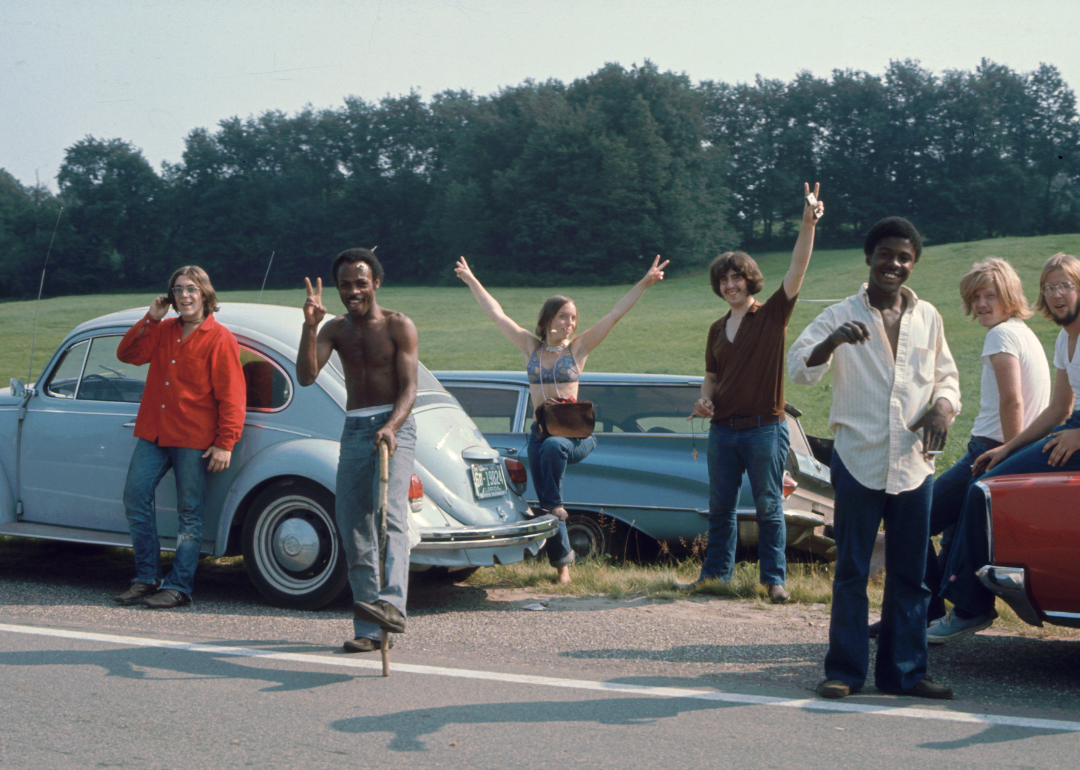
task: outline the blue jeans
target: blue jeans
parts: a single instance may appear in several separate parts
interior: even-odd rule
[[[414,468],[416,437],[415,418],[409,416],[396,433],[397,448],[390,458],[387,509],[386,580],[380,575],[378,490],[379,482],[379,457],[374,445],[375,434],[389,421],[390,411],[372,416],[346,418],[341,441],[336,483],[335,517],[347,560],[349,581],[354,600],[369,603],[384,599],[406,616],[410,550],[408,542],[408,492]],[[382,631],[377,624],[354,618],[354,636],[379,639]]]
[[[841,679],[854,690],[861,689],[867,677],[869,650],[867,586],[871,556],[880,524],[884,519],[886,568],[881,628],[876,656],[875,683],[881,689],[909,689],[925,677],[927,665],[926,615],[930,592],[923,581],[933,483],[932,474],[916,489],[894,494],[865,487],[856,480],[845,467],[838,452],[832,452],[831,477],[834,493],[834,537],[837,549],[828,649],[825,660],[826,679]]]
[[[954,538],[940,586],[940,595],[962,610],[975,615],[989,614],[994,608],[995,597],[977,578],[975,571],[992,562],[993,556],[989,551],[989,539],[986,525],[985,498],[981,490],[972,485],[968,491],[960,519],[956,526]],[[1042,451],[1050,438],[1036,441],[1017,451],[990,471],[980,476],[979,480],[1006,475],[1029,474],[1080,470],[1080,452],[1074,453],[1066,463],[1059,467],[1051,467],[1048,462],[1049,454]],[[1073,413],[1064,424],[1055,428],[1053,432],[1080,427],[1080,410]]]
[[[541,508],[548,510],[562,506],[562,479],[567,465],[581,462],[592,452],[596,445],[595,435],[582,439],[550,436],[542,441],[539,426],[534,424],[528,440],[528,454],[533,485]],[[547,540],[546,547],[551,565],[557,567],[568,565],[574,561],[574,553],[571,547],[565,522],[560,520],[557,534]]]
[[[790,445],[788,429],[785,422],[736,431],[726,426],[711,424],[707,456],[710,485],[708,540],[700,577],[730,582],[733,576],[738,533],[737,508],[744,470],[749,479],[755,503],[759,537],[759,556],[760,582],[764,585],[784,585],[786,578],[786,529],[782,504],[783,471]]]
[[[974,481],[971,470],[977,457],[1001,443],[990,439],[972,436],[964,456],[935,480],[930,515],[930,537],[942,534],[940,554],[935,551],[932,541],[928,541],[927,558],[924,581],[933,594],[928,609],[927,620],[931,621],[946,615],[944,600],[936,594],[942,582],[944,567],[948,559],[955,526],[960,518],[969,487]]]
[[[171,466],[175,475],[178,524],[176,548],[172,569],[161,584],[161,588],[179,591],[190,598],[193,591],[193,578],[201,552],[203,521],[203,501],[206,473],[206,462],[202,457],[204,450],[164,446],[139,438],[133,453],[125,484],[124,501],[136,562],[136,582],[154,585],[161,576],[160,549],[155,506],[155,493],[158,485]]]

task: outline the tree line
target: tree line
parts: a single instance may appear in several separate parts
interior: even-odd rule
[[[661,71],[652,63],[626,68],[613,63],[573,83],[528,81],[487,96],[449,90],[424,101],[416,92],[371,103],[351,96],[339,108],[228,118],[212,130],[200,127],[187,135],[182,160],[156,171],[129,141],[88,137],[68,148],[57,178],[59,193],[24,185],[0,169],[0,297],[32,297],[61,206],[46,288],[49,295],[155,288],[174,266],[191,263],[205,266],[219,288],[252,288],[260,283],[272,252],[275,256],[268,286],[294,286],[306,275],[323,275],[332,256],[349,245],[376,246],[392,282],[433,284],[451,281],[453,259],[464,253],[487,284],[584,284],[634,281],[657,252],[685,270],[699,267],[724,248],[787,249],[796,235],[802,181],[820,181],[829,210],[817,236],[820,246],[853,246],[872,222],[891,213],[911,217],[931,243],[1080,230],[1080,127],[1074,95],[1052,65],[1024,74],[985,60],[974,71],[933,74],[912,61],[892,62],[883,76],[841,69],[822,79],[803,71],[789,83],[758,78],[753,84],[692,83],[686,75]]]

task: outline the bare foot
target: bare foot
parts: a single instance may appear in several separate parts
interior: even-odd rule
[[[550,512],[552,516],[561,521],[567,521],[568,515],[566,509],[561,506],[553,508]]]
[[[569,565],[559,567],[558,570],[557,582],[561,584],[567,584],[571,582]]]

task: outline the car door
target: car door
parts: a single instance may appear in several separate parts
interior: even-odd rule
[[[113,532],[127,532],[127,522],[122,500],[127,470],[135,443],[134,424],[145,382],[147,367],[136,367],[117,361],[116,350],[123,335],[116,333],[85,338],[70,342],[44,377],[34,397],[29,400],[21,436],[21,498],[24,504],[23,521]]]

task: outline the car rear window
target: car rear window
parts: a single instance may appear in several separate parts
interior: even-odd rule
[[[518,405],[520,390],[516,389],[473,386],[451,385],[448,389],[458,401],[480,430],[486,433],[508,433],[512,431]]]
[[[700,395],[700,386],[693,384],[670,385],[582,384],[577,399],[593,401],[596,418],[596,432],[617,433],[691,434],[691,427],[687,419]]]

